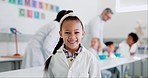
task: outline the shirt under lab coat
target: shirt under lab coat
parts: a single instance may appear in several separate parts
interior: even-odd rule
[[[54,48],[58,42],[59,38],[59,28],[60,30],[59,23],[57,21],[53,21],[51,22],[38,30],[38,32],[34,35],[33,39],[29,42],[27,48],[26,46],[25,54],[24,54],[21,68],[28,68],[37,66],[41,66],[44,65],[45,61],[52,53]]]
[[[60,78],[58,77],[63,78],[101,78],[100,70],[99,69],[99,65],[97,60],[95,56],[94,58],[94,55],[83,47],[82,50],[73,62],[71,66],[69,66],[67,59],[62,49],[58,50],[56,54],[52,56],[51,61],[49,65],[48,72],[45,72],[44,77],[47,78],[47,77],[52,78]]]
[[[95,37],[99,38],[101,43],[104,49],[105,45],[103,41],[103,32],[104,26],[104,22],[101,17],[102,16],[98,16],[94,18],[93,18],[88,25],[87,24],[85,31],[86,29],[86,34],[83,40],[83,45],[87,48],[89,48],[91,43],[92,38]]]
[[[121,56],[130,56],[130,53],[135,53],[136,52],[138,47],[137,44],[138,43],[134,43],[131,47],[130,49],[130,46],[126,43],[128,42],[124,41],[119,44],[119,48],[118,48],[117,52],[121,53]]]
[[[109,52],[109,53],[107,51],[104,52],[104,54],[106,54],[108,58],[116,58],[116,56],[115,56],[115,52]],[[111,53],[109,54],[109,53]],[[109,57],[108,56],[109,56]]]

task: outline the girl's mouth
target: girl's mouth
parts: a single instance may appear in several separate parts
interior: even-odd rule
[[[68,40],[69,43],[72,44],[76,43],[76,40]]]

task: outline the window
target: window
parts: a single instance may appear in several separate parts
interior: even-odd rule
[[[137,11],[141,11],[148,10],[148,1],[147,3],[148,0],[116,0],[116,10],[118,13],[123,12],[128,12]]]

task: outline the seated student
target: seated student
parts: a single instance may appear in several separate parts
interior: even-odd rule
[[[107,47],[107,51],[106,52],[108,57],[111,58],[115,58],[116,57],[114,53],[115,53],[115,47],[113,42],[111,41],[106,42],[105,44]]]
[[[106,47],[107,45],[107,49],[106,53],[109,59],[110,58],[115,58],[116,57],[115,54],[115,47],[113,42],[111,41],[107,41],[109,42],[105,42]],[[117,73],[117,78],[119,78],[120,73],[117,67],[113,67],[115,68],[108,69],[113,73]]]
[[[138,37],[136,33],[131,32],[128,36],[128,39],[127,37],[126,41],[121,42],[119,45],[118,52],[122,53],[121,54],[121,55],[126,56],[134,55],[136,52],[138,47],[137,43],[138,39]]]
[[[91,51],[95,56],[95,58],[96,56],[98,60],[98,55],[102,53],[102,49],[100,41],[97,37],[93,37],[95,38],[92,38],[91,43],[91,48],[90,46],[89,51]]]
[[[97,37],[93,37],[95,38],[92,38],[91,43],[91,48],[89,48],[89,51],[93,53],[96,58],[99,59],[98,56],[101,52],[102,54],[102,49],[100,41]],[[102,70],[101,72],[102,76],[102,78],[111,78],[112,75],[110,71],[106,70]]]
[[[126,40],[126,41],[121,42],[119,45],[119,47],[117,51],[121,53],[122,56],[127,57],[135,54],[137,50],[138,46],[137,44],[138,38],[137,34],[132,32],[130,33],[129,34]],[[123,67],[124,76],[127,77],[128,77],[127,72],[129,68],[128,64],[125,64]]]

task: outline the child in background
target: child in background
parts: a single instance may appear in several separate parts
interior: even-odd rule
[[[111,58],[115,58],[116,57],[115,54],[115,47],[113,42],[111,41],[106,42],[105,44],[107,47],[107,51],[106,52],[108,57]]]
[[[70,13],[66,15],[60,20],[60,31],[59,33],[61,38],[60,39],[58,43],[53,52],[53,55],[48,58],[45,64],[45,72],[44,77],[47,78],[47,77],[50,78],[101,78],[98,61],[97,60],[92,53],[91,53],[81,44],[81,40],[83,37],[85,33],[84,30],[83,25],[81,21],[77,16],[72,13]]]
[[[135,54],[137,50],[138,46],[137,44],[138,38],[137,34],[132,32],[130,33],[129,34],[126,41],[124,41],[119,44],[119,47],[117,51],[121,53],[122,56],[127,57],[128,57]],[[129,65],[127,64],[126,63],[123,67],[123,71],[121,72],[124,72],[124,76],[127,78],[128,77],[128,73],[127,75],[129,69]]]
[[[108,57],[109,58],[115,58],[116,57],[115,54],[115,47],[113,42],[111,41],[107,41],[109,42],[105,42],[105,45],[107,46],[107,50],[106,53]],[[108,70],[115,74],[116,73],[117,74],[117,78],[119,78],[120,73],[118,67],[121,67],[119,66],[117,67],[116,67],[109,69]]]
[[[99,59],[98,56],[98,55],[102,53],[102,49],[100,41],[97,37],[93,37],[95,38],[92,38],[91,43],[91,48],[89,48],[89,51],[93,53],[96,58]],[[102,76],[102,78],[111,78],[112,75],[110,71],[106,70],[102,70],[101,72]],[[99,61],[98,60],[98,62],[99,62]]]
[[[136,52],[138,47],[137,43],[138,39],[138,37],[136,33],[131,32],[128,36],[126,41],[121,42],[119,45],[118,52],[122,53],[121,54],[121,55],[126,56],[134,55]]]
[[[95,58],[96,56],[98,60],[98,56],[101,52],[102,54],[102,49],[100,41],[98,38],[94,37],[93,39],[92,37],[91,44],[91,48],[89,48],[89,51],[93,53],[95,56]]]

